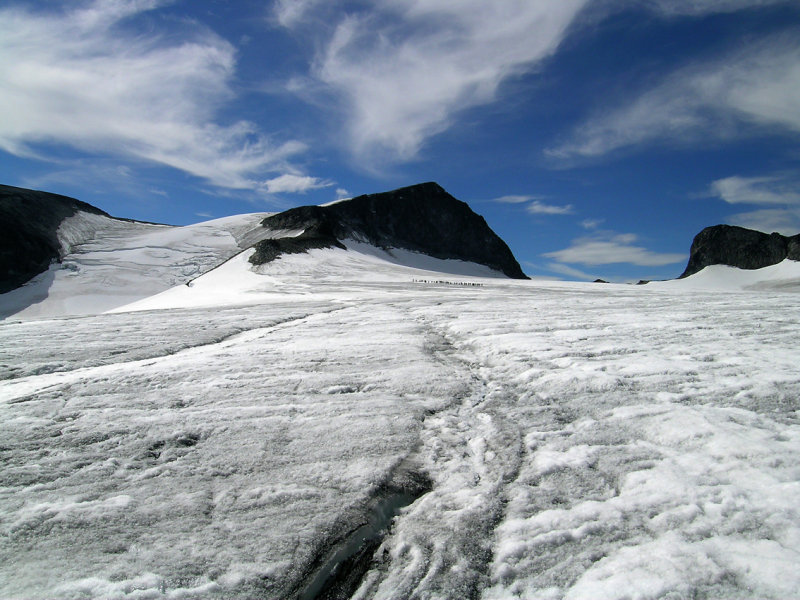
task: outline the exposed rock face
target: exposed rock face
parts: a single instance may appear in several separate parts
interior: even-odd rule
[[[681,278],[691,275],[710,265],[721,264],[746,269],[757,269],[776,264],[787,258],[800,261],[800,234],[789,237],[776,233],[769,234],[736,226],[723,225],[704,228],[694,239],[691,248],[689,261]]]
[[[74,215],[79,211],[106,216],[105,212],[86,203],[65,196],[4,185],[0,185],[0,293],[5,293],[19,286],[38,274],[46,270],[53,261],[60,260],[60,245],[57,235],[57,231],[63,220]]]
[[[266,239],[259,241],[254,247],[256,252],[248,259],[252,264],[259,265],[269,262],[283,254],[293,254],[302,253],[312,249],[337,247],[341,249],[346,249],[342,243],[335,238],[326,224],[320,223],[306,229],[304,233],[298,236],[273,239]]]
[[[400,248],[426,254],[436,258],[468,261],[484,265],[517,279],[527,279],[507,245],[491,230],[484,219],[472,211],[467,204],[456,199],[436,183],[430,182],[382,193],[365,195],[324,207],[318,206],[298,207],[266,218],[261,224],[272,229],[305,229],[307,234],[311,233],[315,243],[320,241],[319,232],[332,245],[339,240],[348,239],[363,241],[384,249]],[[259,265],[276,257],[272,251],[260,253],[259,246],[273,246],[260,242],[251,261]],[[300,238],[290,238],[299,243]]]

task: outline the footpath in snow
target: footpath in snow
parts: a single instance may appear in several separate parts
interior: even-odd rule
[[[10,598],[309,598],[332,588],[355,598],[784,598],[800,596],[800,466],[799,297],[780,292],[705,292],[641,287],[485,281],[482,287],[413,284],[380,276],[349,281],[310,275],[284,287],[270,283],[270,302],[0,323],[0,596]],[[366,540],[369,552],[344,552]],[[325,575],[341,560],[338,578]]]

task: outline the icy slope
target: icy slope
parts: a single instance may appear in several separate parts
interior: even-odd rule
[[[80,212],[68,218],[59,226],[58,237],[65,254],[61,264],[55,263],[49,269],[21,287],[0,296],[0,318],[13,315],[17,318],[47,317],[82,314],[95,314],[157,293],[204,273],[240,250],[239,242],[246,243],[256,235],[264,235],[259,223],[266,213],[239,215],[183,227],[176,227],[118,220],[104,216]]]
[[[247,306],[123,313],[53,320],[0,323],[0,460],[0,598],[305,598],[316,580],[334,597],[373,598],[800,598],[800,469],[799,295],[771,290],[730,294],[682,289],[482,280],[482,287],[385,280],[338,281],[310,273],[304,283],[274,271],[270,276],[291,288],[284,299]],[[340,551],[379,511],[388,494],[425,479],[427,492],[398,512],[384,538],[348,560]],[[327,569],[341,557],[340,578],[326,588]]]
[[[413,286],[416,280],[424,281],[445,280],[457,284],[468,283],[481,286],[484,279],[506,279],[503,274],[482,265],[455,260],[442,260],[406,250],[396,249],[388,252],[363,243],[346,241],[346,249],[315,249],[301,254],[285,255],[267,264],[255,268],[247,261],[252,250],[245,251],[186,285],[180,285],[154,296],[112,310],[116,312],[212,306],[228,306],[285,301],[289,297],[300,295],[325,295],[326,290],[332,290],[338,295],[349,288],[354,298],[368,291],[373,283],[392,283],[403,286]]]
[[[786,259],[779,263],[758,269],[749,270],[723,265],[713,265],[707,266],[698,272],[683,279],[660,282],[652,282],[645,287],[649,288],[695,290],[715,290],[724,291],[747,290],[782,290],[800,292],[800,262],[794,260]]]

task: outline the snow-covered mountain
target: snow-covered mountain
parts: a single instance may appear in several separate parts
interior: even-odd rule
[[[0,296],[0,318],[14,315],[19,318],[44,317],[99,313],[158,293],[186,282],[212,268],[242,250],[238,244],[251,230],[262,231],[259,223],[265,214],[240,215],[183,227],[176,227],[120,220],[79,210],[75,215],[65,218],[55,232],[63,251],[58,262],[52,262],[47,269],[19,287]]]
[[[287,240],[305,230],[263,227],[264,215],[245,215],[183,228],[117,221],[101,214],[76,214],[61,222],[59,235],[76,244],[45,275],[53,275],[39,317],[84,309],[87,312],[116,307],[112,313],[27,319],[31,311],[0,322],[0,597],[11,599],[800,598],[800,272],[796,260],[749,272],[715,264],[687,278],[643,286],[514,280],[484,265],[335,237],[341,246],[310,248],[254,267],[245,249],[268,235]],[[0,297],[0,301],[36,287],[31,283]]]
[[[785,260],[800,261],[800,234],[788,237],[775,232],[769,234],[754,230],[736,226],[724,225],[717,225],[704,229],[695,236],[691,245],[689,262],[681,278],[692,275],[711,265],[724,265],[740,269],[751,270],[772,266]]]
[[[445,260],[456,260],[483,265],[516,279],[527,279],[507,245],[491,230],[484,219],[472,211],[467,204],[456,199],[433,181],[387,192],[360,196],[324,206],[309,206],[292,209],[265,219],[263,223],[267,228],[303,231],[302,235],[288,239],[289,245],[283,247],[279,240],[266,240],[258,244],[251,260],[255,265],[263,264],[288,251],[296,252],[309,248],[332,247],[343,248],[341,242],[345,240],[360,241],[382,249],[403,249]]]
[[[0,185],[0,293],[12,290],[48,268],[50,264],[69,252],[71,240],[69,235],[58,235],[58,230],[64,220],[77,214],[109,217],[103,211],[73,198],[10,186]]]
[[[24,264],[31,251],[15,238],[6,238],[2,249],[8,265],[3,278],[13,290],[0,296],[0,318],[12,315],[21,318],[93,314],[121,307],[187,283],[195,287],[190,304],[198,302],[205,285],[224,293],[234,302],[230,292],[247,286],[251,293],[243,298],[250,302],[260,290],[268,292],[277,284],[270,274],[291,273],[306,281],[308,272],[318,277],[365,278],[375,277],[430,278],[441,274],[525,278],[508,247],[494,234],[482,218],[434,184],[422,184],[383,194],[363,196],[326,207],[303,207],[275,215],[260,213],[230,217],[184,227],[175,227],[113,218],[99,210],[77,200],[13,187],[2,200],[15,210],[0,215],[6,229],[21,232],[17,237],[37,239],[42,221],[37,214],[49,215],[43,237],[47,250],[25,274],[37,275],[22,285],[13,265]],[[313,260],[288,256],[272,265],[265,264],[280,255],[304,253],[310,249],[333,250],[312,253]],[[195,283],[196,278],[219,267],[216,273]],[[320,238],[320,224],[324,224],[327,238]],[[174,291],[172,296],[183,298],[186,290]]]

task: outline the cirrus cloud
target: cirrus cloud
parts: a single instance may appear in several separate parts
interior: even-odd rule
[[[282,193],[304,193],[310,190],[323,188],[331,186],[333,184],[315,177],[292,174],[284,174],[261,183],[266,192],[271,194]]]
[[[633,244],[639,239],[635,234],[613,234],[607,233],[574,239],[570,247],[557,251],[545,253],[543,256],[559,261],[560,263],[577,264],[592,266],[622,263],[640,266],[662,266],[682,262],[688,257],[684,254],[672,253],[658,253]]]
[[[698,16],[716,13],[728,13],[751,9],[761,8],[773,5],[790,4],[792,0],[644,0],[645,5],[654,10],[668,16],[676,16],[685,15]]]
[[[800,204],[800,181],[791,177],[779,175],[751,177],[732,176],[714,181],[711,185],[711,194],[731,204]]]
[[[565,205],[553,205],[544,203],[538,200],[535,200],[526,206],[526,211],[531,214],[542,215],[565,215],[574,213],[573,205],[569,204]]]
[[[327,28],[319,28],[314,34],[322,38],[320,51],[312,69],[312,80],[337,98],[345,118],[346,139],[350,150],[361,159],[373,162],[381,158],[399,161],[413,159],[429,138],[450,128],[457,112],[495,101],[501,83],[516,74],[530,71],[557,49],[567,30],[589,0],[497,0],[491,3],[480,0],[391,0],[387,2],[372,0],[361,3],[361,11],[341,11],[334,19],[333,33],[328,37]],[[278,22],[297,29],[316,1],[304,0],[298,3],[280,1],[276,10]]]
[[[777,232],[787,235],[794,235],[800,230],[800,180],[791,174],[778,174],[769,176],[751,177],[732,176],[714,181],[710,187],[709,194],[731,204],[771,205],[772,207],[734,214],[728,217],[728,221],[732,224],[767,232]]]
[[[258,174],[288,171],[288,158],[305,150],[305,145],[295,140],[274,142],[249,121],[220,124],[215,118],[221,108],[235,96],[229,84],[235,73],[235,50],[227,41],[190,21],[162,36],[153,30],[141,31],[132,26],[130,20],[165,3],[159,0],[97,0],[75,4],[60,11],[32,10],[24,5],[1,8],[0,65],[0,149],[18,156],[53,159],[53,148],[68,147],[89,153],[115,156],[173,167],[224,188],[258,188]]]
[[[602,156],[622,148],[661,141],[688,143],[717,139],[728,139],[756,132],[768,132],[797,136],[800,130],[800,40],[794,35],[752,44],[722,57],[683,68],[664,79],[661,84],[641,94],[625,106],[600,112],[576,128],[567,141],[546,151],[551,158],[560,159]]]

